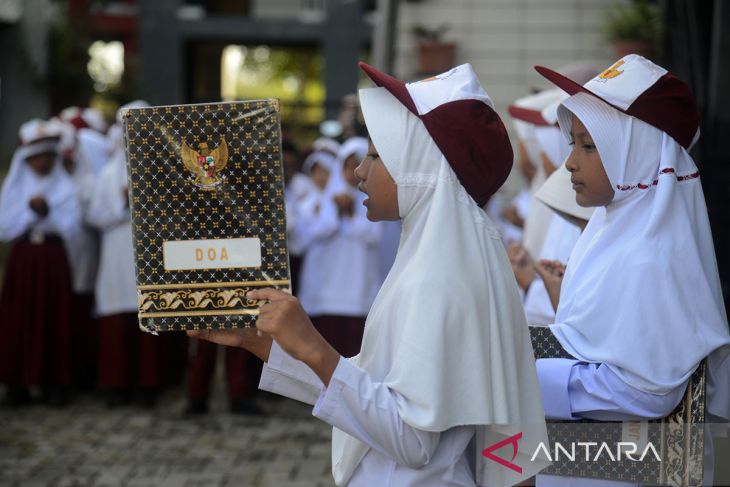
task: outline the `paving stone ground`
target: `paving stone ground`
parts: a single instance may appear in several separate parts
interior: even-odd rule
[[[166,392],[153,410],[131,405],[110,409],[100,397],[91,394],[75,398],[71,405],[62,409],[39,405],[14,410],[0,409],[0,486],[57,487],[85,486],[166,487],[252,486],[259,487],[329,487],[334,485],[330,471],[330,427],[311,416],[311,407],[290,400],[267,395],[257,399],[267,414],[260,417],[233,415],[226,411],[225,400],[220,393],[214,398],[210,414],[192,418],[182,415],[185,404],[184,390],[180,388]]]
[[[36,404],[24,409],[0,409],[0,487],[207,487],[222,486],[251,487],[334,487],[330,469],[330,427],[311,416],[311,407],[294,401],[262,393],[257,400],[267,414],[260,417],[233,415],[227,412],[222,380],[218,378],[209,414],[198,417],[184,417],[185,393],[182,387],[165,392],[154,409],[131,406],[108,408],[99,395],[88,394],[76,397],[69,407],[60,409]],[[716,485],[730,485],[730,439],[716,439]]]

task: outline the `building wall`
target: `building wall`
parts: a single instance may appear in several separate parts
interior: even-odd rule
[[[599,68],[609,65],[614,59],[611,46],[601,37],[601,24],[607,9],[624,0],[423,0],[416,2],[401,1],[399,9],[394,68],[397,75],[403,79],[412,79],[417,76],[415,41],[411,28],[416,25],[435,27],[445,24],[449,26],[443,40],[454,41],[458,44],[457,63],[471,63],[504,120],[509,121],[505,108],[516,99],[530,93],[532,89],[549,87],[549,83],[534,71],[533,65],[541,64],[554,69],[578,61],[589,61]],[[513,189],[520,184],[513,177],[509,185]]]
[[[49,114],[49,102],[46,90],[38,81],[46,74],[47,52],[47,35],[48,27],[55,14],[55,9],[50,0],[27,0],[22,3],[21,15],[17,22],[0,25],[0,174],[5,174],[16,146],[18,129],[23,122],[35,117],[46,118]]]

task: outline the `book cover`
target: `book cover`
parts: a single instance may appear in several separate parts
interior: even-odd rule
[[[249,290],[266,287],[291,290],[287,251],[279,104],[277,99],[263,100],[129,109],[123,114],[138,296],[140,328],[149,332],[250,327],[255,325],[259,304],[245,298]]]

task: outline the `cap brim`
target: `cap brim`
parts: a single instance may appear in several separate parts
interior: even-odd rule
[[[418,112],[414,102],[409,93],[404,83],[396,78],[385,73],[363,62],[359,62],[358,65],[377,86],[385,88],[409,110],[417,116]]]
[[[594,210],[592,207],[581,207],[576,201],[576,194],[572,187],[570,172],[566,169],[565,164],[561,164],[545,181],[537,190],[534,194],[534,197],[555,211],[571,217],[583,220],[589,220]]]
[[[535,70],[544,77],[571,96],[577,93],[586,93],[598,99],[619,111],[623,113],[627,113],[625,110],[611,103],[600,96],[574,81],[555,71],[542,66],[534,66]]]
[[[510,105],[508,108],[508,113],[514,118],[538,126],[550,126],[551,124],[546,121],[543,116],[541,111],[536,110],[515,105]]]
[[[597,95],[576,82],[557,72],[548,68],[541,66],[534,66],[534,69],[541,75],[571,96],[579,92],[582,92],[597,96]]]

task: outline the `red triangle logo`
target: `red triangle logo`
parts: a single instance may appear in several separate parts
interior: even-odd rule
[[[522,432],[505,439],[486,448],[482,452],[483,456],[496,462],[522,475],[522,468],[511,462],[515,459],[518,452],[518,442],[523,436]],[[503,447],[508,444],[511,444],[513,448],[512,459],[508,461],[491,453]]]

